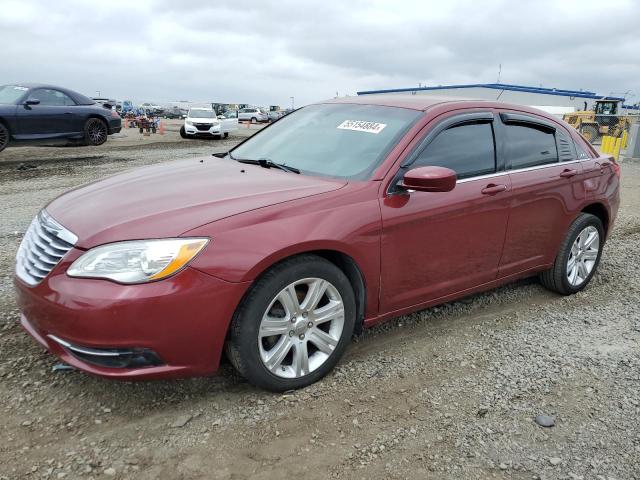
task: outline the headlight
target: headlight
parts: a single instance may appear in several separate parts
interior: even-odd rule
[[[188,120],[185,121],[186,125],[193,126],[193,122]]]
[[[187,265],[208,243],[208,238],[186,238],[178,239],[127,241],[109,244],[97,247],[90,250],[76,260],[66,272],[71,277],[102,278],[128,284],[148,282],[165,278],[177,272]]]

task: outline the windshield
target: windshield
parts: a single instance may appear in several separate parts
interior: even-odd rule
[[[28,90],[28,88],[19,86],[5,85],[0,87],[0,104],[13,104],[25,94]]]
[[[215,112],[213,110],[195,109],[191,109],[189,112],[188,116],[191,118],[216,118]]]
[[[422,112],[401,108],[351,104],[323,104],[306,107],[288,115],[234,149],[232,153],[233,158],[255,160],[265,159],[299,169],[303,173],[357,179],[365,179],[379,164],[394,145],[420,115]]]

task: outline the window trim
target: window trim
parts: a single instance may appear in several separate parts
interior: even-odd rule
[[[502,121],[505,125],[515,124],[516,125],[528,126],[530,128],[534,128],[536,127],[547,130],[555,134],[557,127],[551,123],[540,118],[529,115],[519,113],[501,112],[500,117]]]

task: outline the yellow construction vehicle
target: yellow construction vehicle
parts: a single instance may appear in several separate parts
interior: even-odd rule
[[[629,119],[621,114],[622,101],[618,99],[603,98],[595,101],[595,110],[578,111],[564,115],[562,119],[579,131],[590,143],[594,143],[603,136],[621,137],[625,131],[629,131],[630,123]]]

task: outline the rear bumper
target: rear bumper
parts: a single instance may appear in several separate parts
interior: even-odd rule
[[[112,117],[108,119],[108,134],[110,135],[121,132],[122,125],[122,120],[119,118],[116,118]]]
[[[139,285],[122,285],[102,280],[69,278],[65,272],[71,261],[64,261],[40,284],[32,288],[16,278],[15,283],[22,327],[50,352],[72,366],[89,373],[105,377],[131,380],[136,379],[152,379],[210,375],[218,369],[228,327],[234,311],[249,284],[226,282],[191,268],[187,268],[173,277],[157,282]],[[121,354],[114,363],[96,361],[92,356],[102,352],[117,352]],[[133,355],[133,362],[126,361],[125,355]]]

